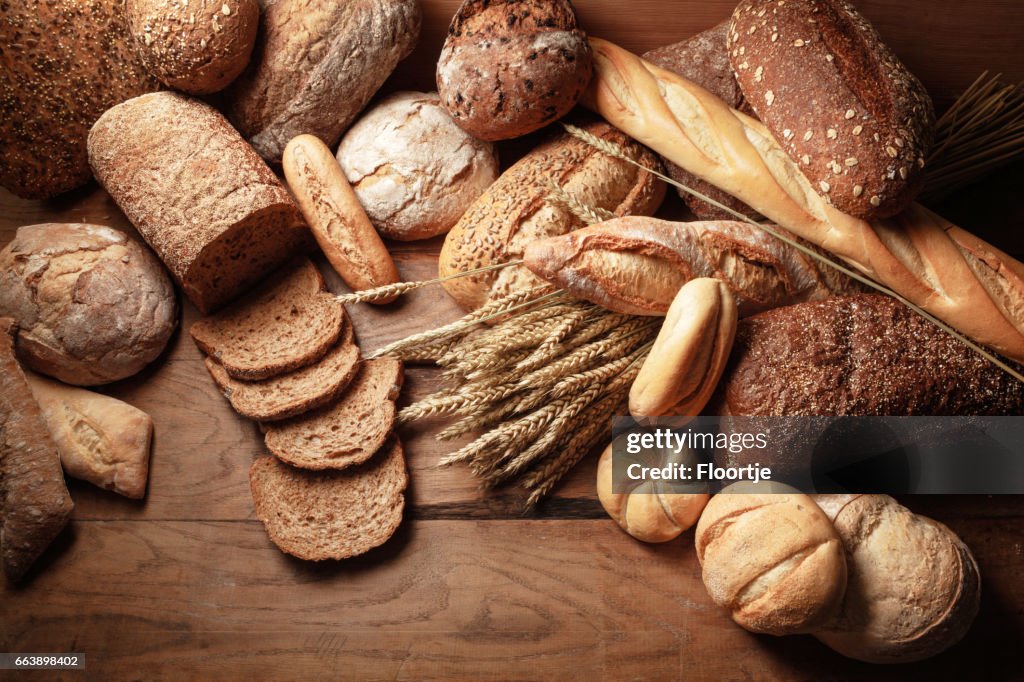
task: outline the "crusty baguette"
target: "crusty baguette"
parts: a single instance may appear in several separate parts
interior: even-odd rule
[[[129,498],[142,499],[146,492],[153,427],[152,418],[142,410],[109,396],[56,382],[35,374],[26,373],[26,377],[59,452],[62,467],[67,474]]]
[[[630,216],[607,221],[564,235],[531,242],[524,252],[525,265],[535,274],[581,298],[621,313],[644,315],[665,315],[681,286],[696,277],[714,277],[726,283],[739,300],[740,316],[789,304],[860,291],[860,286],[851,278],[821,266],[817,261],[746,223],[720,221],[680,223],[639,216]]]
[[[1024,362],[1024,264],[916,204],[892,219],[871,223],[853,218],[830,206],[814,189],[761,123],[732,109],[711,94],[678,75],[665,71],[606,41],[591,38],[595,59],[595,77],[585,101],[618,128],[694,174],[739,198],[773,222],[841,257],[848,263],[969,336],[1015,360]]]
[[[312,230],[314,236],[333,268],[352,289],[359,290],[375,288],[399,281],[399,275],[393,260],[358,200],[335,157],[327,146],[318,137],[303,134],[293,138],[285,148],[282,163],[286,180]],[[388,303],[394,298],[373,301],[377,303]]]

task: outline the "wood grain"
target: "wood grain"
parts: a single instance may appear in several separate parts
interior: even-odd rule
[[[950,525],[975,550],[983,577],[982,614],[964,642],[935,659],[914,666],[878,667],[849,662],[807,637],[774,638],[749,635],[711,605],[702,586],[691,533],[661,547],[637,544],[606,519],[593,493],[596,460],[584,460],[547,502],[522,519],[523,494],[515,489],[482,493],[463,467],[439,469],[435,463],[451,446],[434,442],[432,424],[402,429],[412,479],[406,520],[396,537],[381,548],[349,562],[311,565],[284,556],[272,546],[253,514],[246,473],[253,458],[265,452],[256,426],[235,415],[204,372],[199,353],[185,331],[177,332],[166,354],[140,375],[102,389],[151,413],[156,425],[149,494],[144,502],[129,501],[80,482],[70,482],[76,506],[74,522],[19,589],[5,586],[0,603],[0,651],[85,651],[90,679],[589,679],[785,680],[1024,679],[1024,589],[1024,497],[918,497],[901,501]],[[942,104],[985,69],[1001,71],[1011,80],[1024,80],[1024,57],[1019,48],[1024,16],[1017,0],[902,2],[863,0],[857,3]],[[585,28],[638,52],[682,39],[727,17],[733,1],[575,0]],[[1024,254],[1024,203],[1019,194],[1024,165],[1020,163],[987,182],[945,199],[939,211],[1015,254]],[[435,286],[390,307],[354,306],[351,313],[365,350],[457,318],[462,312]],[[0,244],[8,243],[19,225],[53,221],[93,221],[134,232],[106,194],[93,185],[51,202],[21,201],[0,190]],[[424,40],[384,88],[432,89],[435,58],[458,0],[425,0]],[[390,244],[404,279],[435,277],[440,238],[426,242]],[[411,366],[402,402],[414,401],[439,386],[436,370]],[[507,166],[540,137],[501,145]],[[319,258],[333,291],[346,289]],[[196,310],[185,303],[182,330],[196,318]],[[54,679],[52,672],[18,675],[18,679]],[[681,211],[673,196],[663,210],[670,216]]]

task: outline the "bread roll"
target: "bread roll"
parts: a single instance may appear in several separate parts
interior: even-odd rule
[[[696,278],[684,285],[673,300],[661,329],[631,388],[629,395],[629,411],[635,417],[680,416],[692,417],[699,415],[711,397],[726,366],[737,326],[737,308],[735,299],[727,285],[713,278]]]
[[[0,315],[12,317],[18,322],[17,347],[21,360],[34,370],[76,385],[104,384],[133,375],[159,356],[166,346],[177,323],[177,304],[171,282],[158,262],[148,250],[116,229],[97,225],[52,223],[20,227],[14,238],[0,254]]]
[[[706,492],[698,492],[699,488],[707,486],[693,486],[694,492],[680,492],[681,487],[660,480],[650,481],[628,481],[630,485],[628,492],[614,492],[613,459],[613,446],[609,445],[603,452],[599,461],[597,476],[597,493],[602,505],[611,518],[627,533],[640,541],[654,543],[668,542],[695,525],[710,497]],[[696,462],[689,452],[683,451],[680,455],[668,454],[665,462],[685,460],[689,466]]]
[[[149,467],[153,425],[151,417],[141,410],[109,396],[69,386],[29,373],[26,377],[60,455],[60,462],[66,474],[132,499],[141,499],[145,496]]]
[[[399,92],[387,97],[361,117],[345,135],[338,149],[337,158],[360,203],[379,232],[386,237],[397,240],[425,239],[447,232],[471,205],[499,175],[497,152],[493,145],[474,138],[458,126],[441,106],[437,93]]]
[[[278,164],[287,143],[298,134],[314,135],[333,148],[341,136],[402,59],[412,51],[419,38],[421,14],[417,0],[348,0],[344,2],[320,2],[316,0],[261,0],[263,12],[257,44],[249,66],[225,93],[228,116],[263,158]]]
[[[847,584],[846,564],[841,541],[829,520],[810,497],[778,484],[766,484],[773,491],[758,492],[759,488],[751,483],[735,483],[711,498],[697,525],[696,547],[705,586],[715,603],[730,610],[735,623],[754,632],[777,635],[811,632],[819,628],[833,616],[839,606]]]
[[[459,125],[477,138],[493,141],[518,137],[537,130],[567,114],[579,99],[591,77],[592,59],[585,33],[578,27],[575,13],[570,0],[465,0],[454,17],[438,61],[437,84],[442,103]]]
[[[966,634],[978,611],[981,588],[978,567],[969,549],[950,529],[940,523],[913,513],[887,495],[819,495],[814,498],[832,519],[845,547],[849,577],[847,590],[838,616],[824,629],[814,634],[818,639],[845,656],[873,663],[903,663],[921,660],[935,655],[956,643]]]
[[[89,132],[89,158],[97,179],[166,265],[191,301],[204,313],[214,310],[241,294],[308,244],[308,234],[301,213],[280,181],[221,115],[206,104],[175,93],[165,92],[134,98],[107,111]]]
[[[23,198],[46,199],[85,184],[91,177],[86,151],[86,137],[90,127],[103,112],[115,104],[159,87],[159,82],[147,74],[132,46],[123,11],[123,0],[21,0],[5,3],[0,14],[0,43],[3,47],[4,68],[0,68],[0,89],[3,113],[0,117],[0,184]]]
[[[656,211],[664,196],[664,185],[653,176],[624,161],[604,154],[568,134],[562,134],[533,150],[506,171],[467,211],[447,236],[439,256],[439,271],[442,276],[521,258],[527,244],[536,239],[563,234],[583,226],[583,222],[562,205],[548,199],[552,183],[585,204],[621,215],[650,215]],[[463,307],[474,309],[495,298],[540,284],[540,280],[523,267],[515,266],[443,282],[444,289]],[[599,137],[625,147],[629,154],[649,168],[658,166],[657,157],[605,123],[590,123],[584,128]]]
[[[779,4],[773,0],[743,0],[734,11],[728,37],[731,63],[749,104],[816,191],[830,204],[852,216],[868,220],[891,216],[905,208],[924,184],[924,161],[931,143],[935,112],[925,89],[881,39],[869,22],[847,0],[792,0]]]
[[[255,43],[260,14],[258,0],[135,0],[126,0],[125,7],[129,28],[138,54],[148,72],[169,87],[191,94],[209,94],[223,89],[243,71],[247,65]]]

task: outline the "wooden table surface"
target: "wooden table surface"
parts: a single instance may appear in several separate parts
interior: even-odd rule
[[[392,541],[362,557],[338,563],[309,564],[285,556],[272,545],[254,514],[246,477],[251,461],[265,452],[256,425],[237,416],[215,389],[192,342],[179,330],[165,355],[139,375],[103,389],[151,413],[156,426],[148,497],[136,503],[73,480],[68,484],[76,504],[73,522],[20,588],[5,587],[0,605],[0,652],[85,652],[90,679],[594,679],[1024,679],[1024,497],[917,497],[904,500],[911,508],[949,524],[975,552],[984,579],[981,613],[964,642],[937,658],[912,666],[876,667],[845,660],[808,637],[775,638],[748,634],[712,605],[703,588],[691,533],[659,547],[634,542],[606,518],[594,496],[595,457],[578,466],[550,500],[525,516],[519,490],[481,491],[464,468],[436,468],[437,459],[452,446],[435,442],[430,427],[402,428],[411,477],[405,521]],[[1015,0],[891,2],[872,0],[858,3],[942,104],[987,68],[1024,80],[1019,36],[1024,34],[1024,8]],[[576,0],[587,30],[641,50],[681,39],[726,17],[730,1]],[[937,207],[941,212],[1016,254],[1024,253],[1022,182],[1024,165],[1018,164],[982,186],[966,189]],[[455,318],[460,313],[439,289],[427,289],[385,309],[357,306],[351,310],[363,351]],[[29,202],[0,192],[0,245],[9,242],[17,226],[46,221],[88,221],[132,230],[109,197],[94,185],[50,202]],[[431,88],[433,65],[445,28],[458,2],[423,2],[426,16],[422,45],[385,87]],[[440,241],[391,245],[405,279],[433,277]],[[401,401],[406,405],[439,386],[435,370],[412,366]],[[346,290],[320,260],[333,291]],[[198,316],[185,301],[182,329]]]

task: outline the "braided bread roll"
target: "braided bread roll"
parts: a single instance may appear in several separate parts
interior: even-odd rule
[[[693,174],[735,196],[778,225],[835,254],[860,271],[976,340],[1018,362],[1024,361],[1024,264],[915,203],[894,218],[869,223],[842,213],[821,197],[761,123],[731,108],[710,93],[682,77],[659,68],[605,40],[591,39],[596,73],[584,102],[622,131]]]

